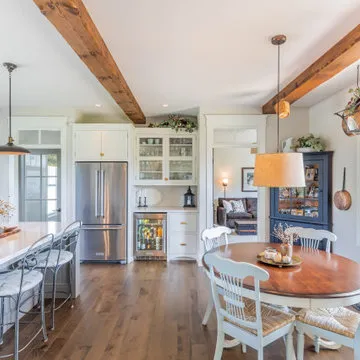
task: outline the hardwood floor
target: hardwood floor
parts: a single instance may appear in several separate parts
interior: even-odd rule
[[[183,360],[187,359],[208,360],[213,358],[216,336],[216,318],[214,312],[207,327],[202,327],[201,322],[206,307],[207,295],[206,279],[202,271],[195,263],[177,262],[168,263],[162,262],[137,262],[127,266],[98,264],[81,266],[81,295],[76,301],[73,310],[67,305],[56,313],[56,330],[49,333],[49,339],[47,343],[38,340],[22,353],[21,360],[113,360],[117,359],[136,360]],[[324,360],[353,359],[353,351],[344,347],[339,351],[331,351],[321,350],[319,355],[314,353],[312,345],[309,340],[306,345],[305,359],[320,359]],[[247,354],[241,354],[241,346],[223,352],[223,360],[232,359],[257,360],[257,352],[248,347]],[[265,359],[285,359],[285,347],[283,341],[279,341],[265,348]],[[22,329],[22,336],[29,336],[30,325]],[[7,334],[5,341],[12,335]]]

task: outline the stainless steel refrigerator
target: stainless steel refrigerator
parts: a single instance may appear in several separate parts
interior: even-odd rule
[[[83,222],[80,239],[80,261],[109,261],[126,263],[127,216],[127,163],[121,162],[76,162],[76,218]]]

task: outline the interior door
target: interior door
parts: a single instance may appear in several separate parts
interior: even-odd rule
[[[19,184],[19,195],[20,221],[25,221],[30,222],[37,221],[41,221],[45,222],[50,221],[61,221],[61,154],[60,150],[32,150],[31,154],[24,155],[19,158],[20,181]]]

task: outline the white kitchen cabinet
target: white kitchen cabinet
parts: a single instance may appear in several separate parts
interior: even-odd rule
[[[198,216],[196,212],[185,212],[168,213],[168,251],[167,258],[168,260],[177,259],[197,259],[197,245],[199,241],[197,228]]]
[[[74,137],[75,161],[128,161],[128,132],[125,130],[75,130]]]
[[[196,135],[192,134],[178,134],[167,129],[144,129],[137,131],[136,140],[136,148],[135,152],[136,162],[135,183],[138,185],[196,185]]]

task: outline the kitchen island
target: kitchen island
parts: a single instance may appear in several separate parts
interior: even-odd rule
[[[21,222],[17,225],[22,231],[0,239],[0,268],[4,268],[18,261],[26,252],[35,241],[48,234],[54,234],[55,238],[60,236],[61,232],[65,228],[65,224],[61,224],[60,222]]]

